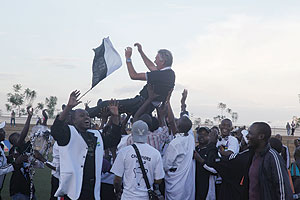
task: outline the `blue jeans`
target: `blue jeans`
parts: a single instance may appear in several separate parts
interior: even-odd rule
[[[20,193],[16,193],[18,194],[13,194],[15,195],[11,196],[12,200],[30,200],[30,197],[26,195]],[[33,196],[33,199],[36,200],[36,198],[37,197]]]

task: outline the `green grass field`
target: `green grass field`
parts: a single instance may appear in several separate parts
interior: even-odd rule
[[[49,199],[50,195],[51,183],[51,171],[49,168],[45,167],[44,169],[35,169],[34,182],[36,193],[37,200],[45,200]],[[3,188],[1,194],[3,200],[7,200],[11,199],[9,195],[9,185],[11,174],[12,173],[10,173],[6,175],[6,176]]]

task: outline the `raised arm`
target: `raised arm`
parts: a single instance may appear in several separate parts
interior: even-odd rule
[[[158,116],[159,126],[162,127],[166,126],[166,120],[165,120],[168,113],[168,107],[164,102],[160,107],[156,108]]]
[[[175,121],[175,119],[173,111],[171,106],[170,99],[172,93],[172,89],[169,93],[169,94],[166,100],[166,104],[168,107],[168,119],[169,127],[171,130],[173,135],[175,135],[178,131]]]
[[[44,118],[42,124],[42,125],[47,126],[47,124],[48,116],[46,111],[47,111],[45,108],[42,112],[42,114]]]
[[[131,47],[127,47],[125,50],[125,54],[127,67],[129,75],[132,80],[141,80],[145,81],[146,79],[146,74],[144,73],[137,73],[134,68],[132,64],[131,57],[132,53],[132,49]]]
[[[144,62],[144,63],[150,71],[154,71],[158,70],[154,63],[146,56],[142,49],[142,48],[141,44],[137,43],[135,43],[134,46],[136,46]]]
[[[33,114],[33,108],[30,109],[30,107],[27,107],[27,112],[28,114],[26,122],[24,126],[24,128],[23,128],[18,141],[17,142],[16,146],[21,146],[24,142],[29,130],[30,124],[31,119]]]
[[[181,104],[181,111],[180,116],[183,116],[184,114],[189,115],[188,111],[186,110],[187,104],[186,106],[186,101],[188,93],[187,89],[184,89],[182,93]]]
[[[66,120],[68,116],[72,109],[80,103],[82,102],[77,99],[79,97],[80,93],[79,91],[75,90],[70,95],[69,100],[67,105],[64,109],[62,113],[56,118],[52,126],[51,127],[51,134],[53,137],[57,142],[59,146],[64,146],[68,144],[70,139],[70,130],[66,122]]]
[[[111,115],[112,127],[111,134],[110,134],[103,136],[102,137],[104,145],[104,149],[105,149],[117,146],[121,139],[121,130],[119,113],[118,108],[118,103],[117,101],[112,99],[109,103],[109,105],[108,107],[110,111]]]

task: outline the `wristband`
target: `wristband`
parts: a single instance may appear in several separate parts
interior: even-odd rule
[[[131,58],[127,58],[126,61],[127,62],[132,62]]]

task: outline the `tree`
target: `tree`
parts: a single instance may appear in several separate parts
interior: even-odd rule
[[[45,104],[47,108],[47,110],[49,117],[50,118],[54,118],[54,115],[55,107],[57,104],[57,97],[55,96],[49,96],[51,97],[47,98],[46,97]]]
[[[200,126],[201,122],[201,118],[199,117],[195,119],[194,122],[195,127],[196,126]]]
[[[13,86],[13,93],[7,93],[7,99],[8,103],[6,105],[5,103],[6,109],[7,111],[11,111],[13,108],[17,108],[18,113],[19,117],[24,113],[26,114],[26,110],[25,107],[20,107],[26,103],[26,107],[29,106],[31,106],[34,100],[37,96],[37,94],[35,90],[31,90],[28,88],[25,89],[23,93],[22,90],[22,85],[20,84],[16,84],[14,85]],[[25,113],[24,111],[25,109]]]
[[[212,126],[213,125],[213,121],[209,119],[205,119],[205,120],[204,124],[207,125]]]
[[[235,122],[238,120],[238,113],[236,112],[232,112],[232,121]]]
[[[40,102],[40,104],[39,102],[35,108],[35,114],[39,113],[38,112],[43,110],[44,108],[44,103]]]
[[[226,117],[223,115],[223,111],[226,109],[227,105],[221,102],[218,104],[218,107],[221,111],[221,118],[223,119]]]

